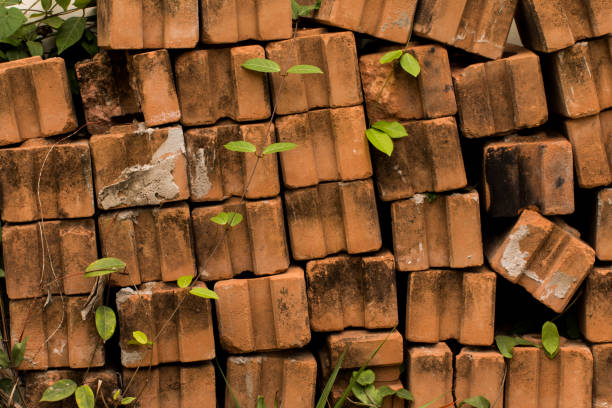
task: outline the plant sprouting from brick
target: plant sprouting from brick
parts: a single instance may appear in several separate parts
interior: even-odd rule
[[[517,346],[530,346],[539,348],[543,350],[549,359],[554,359],[559,352],[560,338],[557,327],[552,321],[548,321],[543,324],[541,332],[541,345],[534,343],[519,336],[498,335],[494,338],[498,349],[504,357],[509,359],[513,358],[513,348]]]
[[[299,17],[303,17],[307,16],[314,11],[319,9],[321,6],[321,0],[317,0],[317,2],[313,5],[303,5],[299,4],[296,0],[291,0],[292,12],[292,19],[295,20],[299,19]]]
[[[376,408],[382,408],[384,398],[395,396],[408,401],[414,401],[414,398],[410,392],[403,388],[396,390],[391,389],[389,386],[382,386],[378,388],[374,385],[375,379],[375,373],[369,369],[365,369],[359,376],[357,371],[352,372],[352,376],[355,380],[355,383],[352,388],[351,391],[354,397],[364,406]]]

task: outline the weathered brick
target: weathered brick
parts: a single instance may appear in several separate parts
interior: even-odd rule
[[[372,181],[368,179],[349,182],[339,182],[323,183],[316,186],[285,192],[285,201],[289,233],[293,258],[300,260],[320,258],[342,251],[354,254],[379,250],[382,244],[374,191]]]
[[[489,345],[493,343],[495,314],[496,284],[496,274],[483,267],[473,271],[459,272],[451,270],[433,270],[413,272],[409,275],[407,285],[406,316],[406,330],[405,337],[407,341],[433,343],[454,338],[464,345]]]
[[[141,0],[119,1],[115,0],[101,0],[98,4],[97,21],[98,43],[99,47],[114,49],[144,49],[167,48],[194,48],[198,41],[198,0],[163,1]]]
[[[602,344],[592,345],[591,349],[593,357],[594,368],[593,377],[593,385],[592,389],[593,393],[592,406],[594,408],[605,408],[612,405],[612,344],[608,343],[609,344]]]
[[[286,116],[277,118],[275,122],[279,142],[292,142],[298,144],[297,148],[280,154],[281,166],[283,173],[283,180],[286,187],[295,188],[310,186],[326,181],[345,181],[368,178],[372,176],[372,168],[367,140],[364,136],[366,125],[362,106],[344,108],[315,110],[300,114]]]
[[[83,277],[86,267],[98,258],[94,220],[90,219],[75,220],[45,221],[42,226],[38,223],[5,226],[2,230],[2,244],[7,294],[10,299],[35,298],[47,295],[49,289],[53,294],[62,293],[69,295],[89,293],[96,280]]]
[[[116,133],[93,136],[90,140],[91,149],[95,173],[96,195],[99,208],[106,210],[110,209],[159,204],[188,199],[189,189],[183,132],[181,126],[153,129],[134,128],[118,129]]]
[[[27,222],[42,219],[91,217],[94,213],[93,188],[90,149],[87,141],[80,141],[60,143],[52,147],[50,140],[37,139],[25,141],[20,147],[0,149],[0,190],[2,206],[2,220],[9,222]],[[39,209],[39,202],[43,207]]]
[[[111,285],[122,286],[131,286],[146,282],[162,280],[167,281],[176,281],[179,277],[187,275],[195,276],[196,272],[195,259],[193,249],[190,211],[187,204],[183,203],[177,205],[160,208],[143,208],[124,210],[101,214],[98,218],[98,225],[103,257],[113,257],[121,259],[127,265],[125,274],[114,273],[110,277]]]
[[[601,268],[597,267],[592,270],[586,278],[586,282],[584,290],[584,294],[581,300],[580,316],[579,321],[583,335],[588,341],[596,343],[608,342],[612,342],[612,299],[610,296],[612,289],[612,268]]]
[[[596,252],[597,258],[602,261],[612,261],[612,188],[606,188],[599,191],[596,198],[596,208],[594,212],[594,222],[592,226],[592,230],[591,243]]]
[[[324,347],[320,352],[322,370],[329,372],[335,368],[341,355],[347,349],[342,365],[342,369],[358,369],[368,361],[368,367],[373,369],[388,368],[393,368],[392,373],[399,374],[399,370],[395,370],[403,361],[403,338],[399,332],[356,330],[346,330],[341,332],[328,335]],[[369,360],[372,354],[386,338],[385,342],[373,358]],[[394,380],[398,378],[383,379],[376,376],[380,380]]]
[[[226,373],[229,386],[226,390],[225,407],[231,408],[235,406],[229,387],[235,396],[240,406],[246,408],[255,408],[258,396],[263,396],[266,406],[274,406],[276,400],[281,407],[310,408],[314,406],[317,372],[317,363],[310,351],[299,351],[270,353],[245,356],[232,356],[228,358]]]
[[[188,126],[195,126],[215,123],[219,119],[227,117],[239,122],[266,119],[270,114],[270,104],[268,91],[267,76],[261,73],[250,71],[241,67],[242,63],[251,58],[265,58],[264,49],[258,45],[190,51],[177,56],[174,67],[179,100],[182,117],[181,124]]]
[[[414,401],[411,406],[415,407],[419,407],[435,399],[435,406],[442,406],[452,403],[453,399],[452,389],[453,385],[453,356],[451,351],[445,343],[441,342],[433,345],[419,346],[412,346],[407,349],[406,364],[406,385],[414,397]]]
[[[292,40],[288,40],[270,43],[266,45],[267,58],[288,65],[284,69],[297,64],[308,64],[320,67],[325,74],[313,75],[291,75],[285,78],[283,87],[276,102],[276,113],[281,115],[304,112],[316,108],[334,108],[361,104],[363,100],[357,60],[357,53],[353,32],[321,33],[313,31],[296,37],[294,46]],[[271,75],[272,86],[271,91],[275,97],[278,93],[282,76],[276,75]]]
[[[240,197],[244,192],[245,186],[257,160],[254,154],[248,154],[231,151],[223,147],[228,142],[242,140],[249,142],[255,145],[260,154],[267,145],[275,142],[274,128],[267,134],[268,124],[258,123],[249,125],[225,124],[211,127],[190,129],[185,132],[185,139],[192,201],[219,201],[234,196]],[[278,195],[280,191],[280,185],[276,155],[265,155],[259,162],[245,197],[249,199],[257,199],[271,197]]]
[[[308,283],[308,288],[307,292],[311,327],[313,331],[340,331],[348,327],[362,327],[368,329],[392,328],[398,324],[394,260],[391,252],[385,251],[375,255],[364,257],[341,255],[308,262],[306,266],[306,275]]]
[[[390,158],[377,150],[373,154],[373,159],[379,196],[384,202],[412,197],[415,193],[430,192],[441,192],[463,188],[467,185],[467,181],[456,122],[454,116],[429,120],[403,122],[409,136],[394,141],[394,151]]]
[[[198,270],[202,280],[209,281],[223,279],[227,279],[246,271],[250,271],[258,275],[276,274],[285,271],[289,266],[289,257],[286,240],[282,203],[280,198],[246,202],[238,207],[239,199],[235,198],[219,205],[206,207],[198,207],[192,210],[192,214]],[[209,219],[221,212],[237,212],[243,216],[243,221],[231,229],[212,257],[210,255],[223,234],[224,227],[214,223]]]
[[[448,195],[435,195],[431,199],[424,194],[418,194],[409,199],[395,202],[391,204],[393,244],[398,270],[403,271],[423,270],[432,267],[442,267],[463,268],[473,266],[479,266],[483,264],[483,254],[480,217],[480,209],[478,193],[474,190],[467,193],[455,193]]]
[[[52,58],[43,60],[39,57],[33,57],[0,64],[0,122],[2,126],[0,130],[0,146],[8,145],[20,142],[27,139],[57,135],[73,131],[78,126],[68,82],[68,77],[64,60],[60,58]]]
[[[450,66],[446,49],[437,45],[423,45],[421,46],[410,46],[406,50],[416,58],[421,67],[420,73],[416,78],[406,72],[397,64],[380,64],[380,59],[385,52],[361,56],[359,62],[368,116],[371,123],[381,120],[404,120],[427,119],[454,115],[457,111]]]
[[[223,348],[231,353],[246,353],[256,351],[269,351],[302,347],[310,341],[311,336],[309,322],[304,273],[299,267],[292,267],[284,274],[250,279],[234,279],[216,282],[214,289],[219,296],[216,306],[220,342]]]
[[[524,210],[511,230],[498,238],[497,242],[490,246],[486,252],[489,263],[494,270],[511,282],[521,285],[535,298],[558,313],[562,312],[590,270],[595,260],[595,252],[589,246],[573,235],[534,211]]]
[[[131,288],[121,289],[117,294],[116,300],[120,330],[121,363],[125,367],[131,368],[149,364],[156,365],[164,363],[201,361],[215,359],[215,352],[211,306],[210,301],[188,293],[187,289],[182,289],[174,285],[161,282],[150,282],[142,285],[138,292]],[[143,331],[153,343],[152,347],[128,344],[134,331]],[[180,301],[181,305],[176,314],[172,315]],[[205,283],[197,283],[196,287],[205,287]]]
[[[490,215],[496,217],[514,217],[524,208],[534,206],[545,215],[569,214],[574,212],[574,194],[572,149],[571,144],[565,139],[557,136],[547,137],[543,132],[529,136],[512,136],[485,145],[483,157],[483,175],[485,208]]]
[[[539,58],[535,53],[519,47],[510,47],[505,50],[509,55],[499,60],[474,64],[453,70],[453,80],[462,134],[470,138],[478,138],[511,132],[519,129],[539,126],[547,121],[548,115],[544,85]]]
[[[502,398],[500,390],[503,385],[506,368],[504,358],[499,352],[491,350],[484,350],[468,347],[464,347],[455,358],[455,366],[454,394],[456,401],[461,401],[467,398],[480,395],[484,397],[490,402],[492,406],[503,406],[493,404],[499,398],[498,404],[502,402]]]

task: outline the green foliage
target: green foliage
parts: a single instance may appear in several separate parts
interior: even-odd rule
[[[231,151],[247,153],[255,153],[256,151],[256,147],[251,143],[244,141],[231,141],[233,142],[229,142],[224,145],[225,148]]]
[[[75,398],[78,408],[94,408],[95,402],[94,394],[91,388],[87,385],[81,385],[76,389],[75,394]]]
[[[467,398],[458,403],[458,408],[460,408],[464,405],[466,404],[471,406],[474,408],[490,408],[490,403],[485,397],[481,396],[477,396],[473,397]]]
[[[188,287],[191,283],[193,279],[193,277],[189,275],[188,275],[180,277],[177,281],[177,285],[181,288],[185,288]]]
[[[420,72],[420,65],[414,56],[408,53],[403,53],[400,59],[400,65],[402,69],[414,77],[418,76]]]
[[[356,397],[358,401],[366,406],[379,408],[383,406],[384,398],[392,396],[396,396],[405,400],[414,401],[412,394],[407,389],[394,390],[387,386],[376,388],[374,384],[375,380],[375,373],[369,369],[365,369],[360,373],[356,371],[352,373],[352,379],[354,383],[351,389],[352,394]]]
[[[317,403],[315,408],[325,408],[327,403],[328,398],[337,377],[339,371],[342,365],[342,363],[348,350],[348,345],[343,351],[339,358],[337,363],[329,378]]]
[[[193,295],[201,297],[207,299],[213,299],[218,300],[219,296],[213,291],[209,289],[202,287],[196,287],[192,289],[191,289],[189,293]]]
[[[112,398],[116,401],[121,395],[121,390],[119,389],[115,389],[117,390],[114,390]]]
[[[40,402],[55,402],[60,401],[69,397],[74,394],[77,388],[77,384],[73,380],[67,379],[62,379],[50,386],[44,391]]]
[[[10,368],[10,359],[8,355],[5,351],[0,349],[0,367],[5,369]]]
[[[356,381],[359,385],[364,386],[371,384],[375,381],[375,374],[372,370],[368,369],[366,371],[365,369],[357,379],[356,377]],[[356,375],[356,372],[354,372],[353,375]]]
[[[243,216],[239,213],[231,212],[221,212],[210,219],[211,221],[217,224],[221,225],[225,225],[229,224],[232,228],[233,227],[239,224],[243,220]]]
[[[95,320],[97,331],[100,336],[105,342],[112,337],[115,331],[116,327],[116,316],[114,312],[110,307],[104,306],[99,306],[96,310],[95,316]]]
[[[321,5],[321,0],[317,0],[317,2],[313,5],[303,5],[299,4],[296,0],[291,0],[292,12],[292,19],[296,21],[299,17],[303,17],[308,15],[315,10],[319,9]]]
[[[109,257],[99,259],[90,264],[86,269],[85,273],[85,277],[94,277],[101,276],[125,270],[126,264],[122,261],[116,258]]]
[[[368,128],[370,129],[366,129],[366,137],[375,148],[391,157],[393,150],[393,143],[391,137],[385,133],[379,130],[372,128]]]
[[[264,155],[276,153],[283,152],[295,149],[297,146],[295,143],[281,142],[279,143],[274,143],[269,145],[264,149],[262,154]]]
[[[13,35],[27,20],[23,13],[19,9],[14,7],[8,8],[0,5],[0,40],[4,40]]]
[[[542,329],[542,345],[545,352],[548,358],[553,359],[557,355],[559,351],[560,339],[558,330],[555,324],[549,321],[548,321],[543,324]]]
[[[263,58],[254,58],[246,61],[241,65],[244,68],[252,71],[268,73],[280,72],[280,66],[274,61]]]
[[[257,401],[257,403],[256,408],[266,408],[263,396],[258,396]]]
[[[311,65],[297,65],[290,67],[287,71],[287,73],[294,74],[323,74],[323,72],[319,67]]]
[[[408,134],[404,126],[397,122],[378,121],[371,127],[387,134],[390,138],[402,138],[408,136]]]
[[[383,55],[380,60],[380,64],[384,64],[392,62],[398,59],[403,55],[404,51],[402,50],[396,50],[394,51],[390,51]]]
[[[134,402],[137,399],[134,397],[126,397],[121,399],[121,405],[128,405]]]
[[[18,342],[14,344],[11,353],[11,358],[12,366],[14,367],[18,367],[22,362],[23,361],[28,337],[26,337],[22,342]]]
[[[85,18],[81,17],[69,17],[64,23],[57,32],[56,43],[58,51],[58,55],[79,41],[85,32],[86,24]]]
[[[128,344],[147,345],[152,345],[152,342],[149,341],[147,336],[144,332],[140,331],[133,331],[132,335],[134,339],[129,341]]]
[[[37,41],[31,41],[29,40],[25,42],[31,56],[42,56],[43,54],[43,47],[41,43]]]
[[[430,203],[434,202],[437,198],[437,195],[434,193],[427,192],[426,194],[427,198]]]

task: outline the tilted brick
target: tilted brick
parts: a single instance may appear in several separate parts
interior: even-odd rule
[[[602,261],[612,261],[612,188],[606,188],[598,191],[596,198],[596,208],[594,212],[594,222],[592,226],[592,230],[591,243],[596,252],[597,258]]]
[[[579,321],[583,335],[588,341],[596,343],[608,342],[612,342],[612,299],[610,296],[612,289],[612,268],[605,268],[595,267],[587,276],[580,308]]]
[[[594,368],[593,377],[593,385],[592,389],[593,393],[592,406],[594,408],[605,408],[612,405],[612,344],[608,343],[609,344],[602,344],[592,345],[591,349],[593,357]]]
[[[439,406],[446,404],[452,403],[453,399],[452,389],[453,385],[453,356],[451,351],[445,343],[441,342],[433,345],[419,346],[414,346],[408,347],[406,354],[406,387],[412,394],[414,398],[412,406],[419,407],[435,399],[435,404]]]
[[[499,397],[501,403],[500,389],[503,385],[506,367],[504,358],[499,352],[491,350],[484,350],[468,347],[464,347],[455,357],[455,369],[454,394],[456,401],[462,401],[468,397],[483,396],[495,407],[494,403]]]

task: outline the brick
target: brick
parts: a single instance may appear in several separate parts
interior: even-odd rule
[[[500,389],[503,385],[506,367],[504,358],[499,352],[491,350],[483,350],[475,348],[465,347],[455,356],[455,369],[454,394],[456,401],[461,401],[469,397],[480,395],[486,398],[495,407],[494,403],[498,398],[502,401]]]
[[[215,369],[211,362],[191,365],[169,365],[152,368],[150,372],[146,369],[142,369],[137,372],[130,369],[123,369],[123,377],[125,385],[133,378],[130,389],[133,394],[141,392],[138,401],[140,407],[155,408],[171,407],[190,408],[216,408]]]
[[[127,265],[125,274],[114,273],[110,277],[110,285],[123,286],[131,286],[146,282],[162,280],[169,282],[176,281],[179,277],[187,275],[196,276],[195,258],[193,249],[190,210],[186,202],[176,205],[160,208],[142,208],[103,213],[98,218],[98,226],[102,252],[102,257],[114,257],[123,260]]]
[[[43,60],[39,57],[33,57],[0,64],[0,121],[2,125],[0,132],[0,146],[15,144],[27,139],[52,136],[70,132],[77,128],[77,121],[70,91],[65,63],[62,58],[51,58]]]
[[[306,274],[308,285],[307,291],[311,330],[316,331],[340,331],[350,327],[362,327],[368,329],[379,329],[395,327],[398,323],[394,260],[392,255],[388,250],[372,256],[363,257],[342,255],[308,262],[306,266]]]
[[[74,368],[99,367],[104,365],[104,349],[98,341],[99,336],[96,330],[93,314],[89,314],[84,321],[80,313],[87,303],[87,296],[79,296],[61,297],[55,296],[45,308],[46,298],[11,300],[9,304],[11,335],[11,343],[15,344],[21,338],[28,338],[24,359],[18,369],[23,370],[45,370],[49,368],[69,367]]]
[[[324,371],[330,371],[335,368],[342,353],[346,348],[346,353],[342,365],[342,369],[358,369],[368,361],[372,354],[386,338],[385,342],[380,348],[374,357],[369,361],[368,368],[375,369],[397,367],[403,363],[403,339],[400,333],[395,330],[390,333],[386,331],[346,330],[338,333],[329,334],[326,339],[324,347],[321,351],[321,364]],[[378,376],[376,378],[383,379]]]
[[[93,219],[75,220],[45,221],[42,225],[42,231],[39,223],[12,225],[2,227],[2,244],[7,294],[10,299],[32,298],[46,296],[49,290],[54,294],[63,293],[69,295],[90,293],[95,280],[83,277],[88,265],[98,259],[95,226]]]
[[[121,362],[124,367],[133,368],[143,365],[156,365],[165,363],[205,361],[215,358],[215,353],[211,301],[189,294],[186,289],[179,288],[175,285],[161,282],[150,282],[142,285],[138,292],[131,288],[123,288],[117,293],[116,300],[119,324],[121,355]],[[153,343],[152,348],[127,344],[136,330],[144,332]],[[198,282],[195,287],[206,287],[204,283]],[[180,301],[181,305],[176,314],[172,315]]]
[[[2,206],[2,220],[9,222],[27,222],[41,219],[74,218],[90,217],[94,214],[93,189],[90,150],[87,141],[64,142],[53,146],[49,140],[38,139],[27,141],[20,146],[0,150],[0,190]],[[43,206],[39,211],[39,199]]]
[[[572,149],[570,144],[566,139],[555,136],[548,137],[543,132],[528,136],[512,136],[485,145],[483,157],[483,175],[485,208],[492,217],[515,217],[523,208],[536,206],[542,214],[549,215],[569,214],[574,212],[574,194]]]
[[[409,275],[407,285],[406,314],[406,328],[405,337],[407,341],[429,343],[434,343],[450,339],[455,339],[465,345],[478,345],[485,346],[493,343],[495,315],[496,283],[496,274],[483,267],[474,271],[459,272],[451,270],[433,270],[413,272]]]
[[[446,117],[437,119],[407,122],[403,123],[408,133],[407,137],[394,140],[394,153],[389,157],[378,151],[374,151],[373,159],[379,197],[384,201],[396,200],[412,197],[415,193],[432,192],[441,192],[463,188],[467,185],[467,181],[456,122],[454,117]]]
[[[535,298],[558,313],[562,312],[590,270],[595,260],[595,252],[586,244],[573,235],[534,211],[524,210],[510,231],[498,237],[497,242],[485,251],[491,268],[513,283],[521,285]]]
[[[586,283],[584,289],[584,294],[581,300],[580,314],[579,321],[583,335],[588,341],[593,343],[612,342],[612,299],[609,295],[612,288],[612,268],[604,268],[596,267],[590,272],[586,278]]]
[[[535,53],[519,47],[509,47],[505,49],[509,55],[499,60],[473,64],[466,67],[453,70],[453,81],[462,133],[465,137],[478,138],[507,133],[523,128],[536,127],[546,122],[548,118],[545,92],[539,58]]]
[[[193,208],[192,215],[198,271],[202,280],[209,281],[227,279],[246,271],[250,271],[258,275],[276,274],[285,271],[289,266],[289,256],[287,246],[282,205],[280,198],[246,202],[238,207],[239,199],[235,198],[221,205]],[[215,252],[214,256],[210,256],[223,233],[223,227],[214,223],[209,219],[221,212],[236,212],[243,215],[243,221],[228,232],[226,238]]]
[[[453,384],[453,359],[452,352],[446,344],[442,342],[433,345],[419,346],[413,346],[408,348],[406,354],[406,381],[407,387],[414,397],[414,401],[411,406],[415,407],[419,407],[436,399],[435,406],[442,406],[448,404],[452,404],[453,398],[452,390]]]
[[[176,82],[182,117],[181,124],[188,126],[193,126],[211,124],[222,118],[230,118],[239,122],[261,120],[270,117],[270,105],[266,75],[248,70],[241,67],[242,63],[251,58],[265,58],[264,49],[258,45],[190,51],[178,56],[175,61],[175,70]]]
[[[294,259],[301,260],[320,258],[342,251],[354,254],[379,250],[382,244],[374,191],[371,179],[356,181],[323,183],[316,186],[285,192],[285,201],[292,255]]]
[[[606,188],[598,191],[596,198],[596,208],[594,212],[595,217],[592,227],[592,236],[590,241],[596,253],[597,258],[602,261],[608,261],[612,260],[612,188]]]
[[[305,112],[317,108],[335,108],[361,104],[363,100],[357,60],[357,53],[353,32],[323,33],[312,31],[296,37],[294,46],[292,40],[273,42],[266,45],[266,52],[267,58],[282,63],[284,69],[297,64],[308,64],[320,67],[325,74],[313,75],[291,75],[285,78],[283,87],[276,102],[276,113],[282,115]],[[279,91],[281,76],[277,75],[271,75],[271,92],[275,97]]]
[[[313,355],[308,351],[301,351],[283,352],[260,354],[245,356],[230,356],[227,360],[227,378],[229,386],[226,390],[225,397],[225,408],[234,408],[234,403],[229,387],[235,396],[241,408],[255,408],[258,396],[263,396],[266,406],[274,406],[276,400],[281,407],[310,408],[314,406],[317,374],[317,364]]]
[[[254,0],[246,2],[235,0],[201,0],[200,5],[200,13],[202,21],[200,28],[200,36],[201,42],[209,44],[232,43],[248,40],[268,41],[272,40],[289,39],[292,34],[292,18],[291,3],[281,0]]]
[[[366,55],[360,57],[360,70],[366,102],[366,109],[371,123],[381,120],[403,120],[426,119],[454,115],[457,111],[450,66],[446,49],[437,45],[424,45],[420,46],[411,46],[405,49],[416,58],[421,67],[420,73],[416,78],[406,72],[397,64],[380,64],[380,59],[385,52]]]
[[[612,15],[609,11],[609,7],[603,2],[590,0],[586,1],[576,0],[520,0],[517,7],[516,20],[522,42],[531,49],[543,52],[553,52],[571,46],[577,41],[589,38],[601,36],[612,33]]]
[[[98,6],[97,20],[98,42],[99,47],[114,49],[144,49],[167,48],[195,48],[199,38],[198,4],[198,0],[162,1],[156,2],[149,0],[131,0],[127,2],[114,0],[101,0]]]
[[[231,141],[242,140],[247,141],[255,145],[258,152],[262,152],[266,146],[276,141],[273,126],[268,135],[268,123],[244,124],[224,124],[211,127],[190,129],[185,132],[185,136],[191,195],[191,200],[199,202],[206,201],[220,201],[233,196],[241,197],[244,192],[246,183],[254,167],[256,159],[255,155],[230,151],[222,146]],[[245,197],[249,199],[258,199],[276,196],[280,193],[280,185],[276,155],[265,155],[259,162],[248,190]]]
[[[298,144],[297,148],[280,154],[281,166],[283,173],[283,180],[286,187],[297,188],[315,185],[320,182],[331,181],[347,181],[372,177],[372,168],[367,140],[363,137],[366,127],[363,106],[354,107],[316,110],[277,118],[275,122],[279,142],[292,142]]]
[[[593,357],[594,368],[593,377],[593,385],[592,389],[593,393],[593,408],[604,408],[612,404],[612,344],[607,344],[602,344],[592,345],[591,349]]]
[[[448,195],[436,195],[431,199],[424,194],[418,194],[409,199],[391,203],[391,209],[393,244],[398,270],[403,271],[423,270],[432,267],[443,267],[462,268],[474,266],[479,266],[483,264],[483,254],[480,217],[480,207],[478,193],[474,190],[467,193],[455,193]]]
[[[156,129],[128,128],[119,130],[115,133],[93,136],[90,141],[95,173],[96,196],[99,208],[104,210],[147,205],[154,205],[188,199],[189,192],[183,132],[180,126]]]

